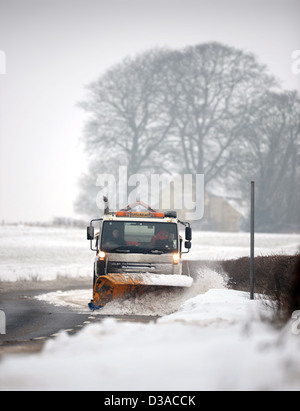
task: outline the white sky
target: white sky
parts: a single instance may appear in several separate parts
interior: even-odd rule
[[[25,221],[50,220],[55,216],[74,216],[73,204],[78,192],[77,180],[87,167],[88,160],[83,153],[80,141],[86,116],[83,111],[76,107],[77,102],[84,100],[86,86],[124,57],[157,46],[177,48],[209,41],[217,41],[252,52],[281,80],[285,89],[300,89],[300,75],[292,74],[292,52],[300,48],[300,0],[0,0],[0,50],[5,51],[7,63],[7,75],[0,75],[0,221]]]

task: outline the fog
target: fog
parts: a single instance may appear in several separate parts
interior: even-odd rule
[[[6,73],[0,75],[0,221],[48,221],[57,216],[76,217],[74,203],[79,191],[78,180],[89,166],[89,157],[84,153],[83,132],[88,115],[76,104],[86,98],[86,86],[102,75],[111,67],[126,57],[157,47],[167,47],[175,49],[207,42],[215,41],[253,53],[281,82],[284,89],[300,89],[300,76],[292,72],[292,53],[299,48],[300,28],[298,20],[300,5],[298,1],[286,0],[243,1],[155,0],[59,0],[0,0],[0,49],[6,57]]]

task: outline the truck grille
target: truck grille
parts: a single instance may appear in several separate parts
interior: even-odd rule
[[[156,266],[150,263],[146,263],[122,262],[113,262],[109,263],[108,271],[111,272],[121,271],[124,272],[132,272],[130,273],[137,272],[149,272],[154,271],[156,270]]]

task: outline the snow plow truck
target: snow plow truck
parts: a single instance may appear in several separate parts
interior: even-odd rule
[[[92,220],[87,228],[87,238],[90,242],[90,249],[96,253],[94,265],[93,298],[89,304],[91,310],[100,309],[113,299],[125,298],[162,288],[179,287],[191,287],[193,282],[188,269],[188,263],[183,267],[182,255],[189,252],[191,248],[192,232],[190,224],[179,220],[176,211],[160,212],[139,201],[121,210],[111,213],[107,203],[103,218]],[[183,239],[179,232],[182,227],[185,232],[185,247],[186,251],[182,251],[183,247]]]

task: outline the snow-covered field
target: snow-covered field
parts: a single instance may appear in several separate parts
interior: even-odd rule
[[[22,226],[0,226],[0,281],[36,280],[53,280],[65,277],[91,277],[94,254],[89,248],[89,243],[86,239],[86,233],[84,229],[46,228]],[[193,248],[187,259],[192,260],[214,260],[240,257],[249,255],[249,234],[242,233],[193,232]],[[300,235],[286,234],[256,234],[256,255],[265,255],[277,253],[293,254],[299,249],[300,241]]]
[[[249,233],[245,233],[203,232],[193,232],[193,247],[188,259],[193,260],[220,260],[234,258],[238,258],[250,255],[250,237]],[[279,234],[257,233],[255,235],[255,256],[278,254],[286,254],[293,255],[299,251],[300,251],[300,234]]]
[[[49,228],[22,226],[0,226],[0,281],[8,281],[31,280],[37,281],[48,280],[55,280],[64,277],[83,277],[92,276],[92,266],[94,255],[90,250],[89,243],[86,239],[86,234],[85,230],[70,228]]]
[[[135,314],[161,316],[159,320],[147,324],[110,319],[87,325],[73,337],[63,330],[57,338],[47,342],[41,353],[26,355],[7,355],[0,361],[0,390],[58,390],[141,391],[262,390],[300,390],[300,332],[294,319],[283,329],[277,330],[266,320],[271,314],[267,305],[258,295],[255,301],[250,301],[247,293],[225,289],[224,279],[212,269],[199,269],[194,286],[184,292],[162,292],[123,302],[113,301],[102,310],[101,314]],[[0,227],[0,279],[15,281],[21,278],[58,279],[62,276],[89,276],[93,255],[89,250],[84,230],[46,229],[22,227]],[[194,233],[194,246],[189,258],[215,260],[249,255],[249,235],[242,233]],[[298,251],[300,235],[257,235],[256,237],[256,254],[294,253]],[[42,300],[79,312],[85,312],[90,296],[90,290],[59,291],[58,280],[58,291],[38,296]]]

